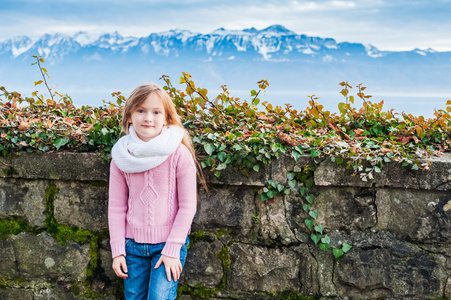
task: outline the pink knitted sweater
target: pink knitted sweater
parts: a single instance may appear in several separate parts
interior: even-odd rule
[[[167,242],[162,251],[163,255],[176,258],[180,258],[180,250],[185,241],[190,229],[196,210],[197,201],[196,184],[196,170],[190,151],[181,143],[175,152],[170,155],[163,163],[152,169],[138,173],[125,173],[118,168],[113,160],[110,167],[109,196],[108,216],[111,248],[113,258],[125,254],[125,238],[133,238],[136,242],[153,244]]]

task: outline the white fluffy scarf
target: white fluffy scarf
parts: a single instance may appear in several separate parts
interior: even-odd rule
[[[132,125],[130,126],[128,135],[121,137],[113,147],[111,152],[113,160],[121,171],[128,173],[137,173],[149,170],[156,167],[165,161],[177,148],[180,144],[184,135],[184,130],[177,126],[173,126],[163,127],[162,131],[159,135],[147,142],[142,141],[137,135]]]

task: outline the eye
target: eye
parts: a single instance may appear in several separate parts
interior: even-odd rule
[[[137,112],[139,113],[143,113],[146,112],[142,109],[138,109]]]
[[[156,111],[153,113],[157,115],[160,114],[162,113],[159,111]]]

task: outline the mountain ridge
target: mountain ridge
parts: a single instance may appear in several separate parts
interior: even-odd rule
[[[39,54],[52,63],[58,63],[67,55],[76,53],[87,49],[92,52],[101,49],[107,49],[113,53],[125,53],[129,51],[150,55],[175,56],[183,55],[183,51],[190,51],[205,58],[211,57],[228,58],[235,53],[246,52],[251,55],[253,59],[262,59],[268,61],[303,59],[313,58],[323,55],[326,61],[333,55],[343,59],[352,55],[365,56],[376,58],[386,56],[393,53],[417,53],[423,56],[433,53],[448,53],[446,52],[439,52],[432,49],[414,49],[410,51],[382,51],[374,46],[357,43],[343,42],[338,43],[332,38],[313,37],[303,34],[298,34],[280,25],[273,25],[261,30],[251,28],[240,30],[230,30],[219,28],[208,34],[202,34],[183,29],[175,29],[158,33],[153,33],[143,37],[123,36],[116,31],[99,35],[94,35],[81,31],[73,35],[55,34],[45,34],[35,40],[25,36],[18,36],[0,43],[0,56],[8,56],[11,60],[27,58],[32,55]]]

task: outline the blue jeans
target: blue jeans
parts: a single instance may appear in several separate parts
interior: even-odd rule
[[[177,285],[178,281],[174,281],[171,274],[171,281],[168,281],[164,264],[161,264],[158,269],[153,269],[161,256],[161,252],[166,243],[152,244],[144,244],[138,243],[133,240],[127,238],[125,243],[126,251],[126,260],[128,272],[128,278],[124,280],[125,298],[128,300],[142,299],[143,300],[172,300],[176,298],[177,294]],[[185,243],[182,247],[180,253],[180,259],[182,266],[184,266],[187,253],[187,247],[189,243],[188,236]]]

